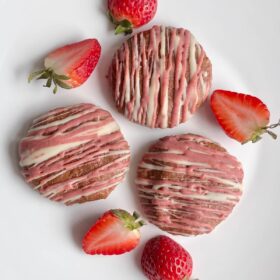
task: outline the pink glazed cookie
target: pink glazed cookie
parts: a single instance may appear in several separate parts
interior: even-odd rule
[[[54,109],[34,120],[26,135],[20,142],[19,146],[20,164],[24,177],[29,184],[42,195],[52,200],[62,202],[68,205],[106,198],[117,185],[123,180],[128,168],[130,157],[130,150],[128,144],[122,134],[118,125],[112,117],[110,113],[91,104],[80,104],[78,105]]]
[[[214,228],[228,216],[239,201],[242,194],[242,187],[243,173],[242,166],[235,157],[230,155],[227,151],[218,144],[205,137],[191,134],[184,134],[182,135],[172,136],[163,138],[150,147],[149,151],[143,157],[138,168],[136,183],[141,204],[148,220],[163,230],[175,235],[197,235],[211,232]]]
[[[115,54],[109,72],[109,79],[112,85],[113,95],[118,110],[126,116],[131,121],[153,128],[163,128],[174,127],[187,121],[203,103],[206,99],[210,91],[212,78],[212,68],[211,63],[202,47],[187,29],[159,26],[155,26],[151,29],[137,34],[128,39]]]

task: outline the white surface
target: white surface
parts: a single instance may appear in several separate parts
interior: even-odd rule
[[[280,220],[278,216],[280,212],[280,185],[279,181],[280,161],[280,143],[267,137],[259,144],[242,146],[225,136],[214,119],[207,104],[186,124],[174,129],[152,130],[131,123],[116,112],[105,76],[114,51],[125,38],[121,36],[114,36],[105,14],[105,0],[90,0],[76,1],[0,0],[0,83],[1,87],[0,120],[1,133],[0,144],[0,201],[1,224],[0,235],[0,280],[97,279],[144,280],[139,264],[142,249],[148,239],[162,232],[150,224],[142,229],[142,241],[139,247],[131,253],[120,256],[85,256],[80,247],[81,238],[88,228],[102,212],[110,208],[121,207],[131,211],[139,207],[133,188],[136,164],[151,142],[162,136],[186,132],[199,133],[218,141],[243,162],[245,172],[244,196],[232,215],[211,234],[194,238],[174,237],[192,253],[194,261],[194,276],[202,280],[247,280],[280,279],[279,263],[280,255]],[[25,183],[19,173],[17,159],[17,143],[33,118],[53,107],[72,104],[80,102],[91,102],[110,110],[119,123],[132,148],[132,162],[130,171],[125,182],[117,188],[107,200],[69,207],[51,202],[41,197]],[[279,70],[280,54],[280,29],[280,0],[237,0],[233,1],[159,0],[158,11],[154,19],[145,29],[157,23],[189,28],[205,48],[213,63],[214,75],[214,88],[223,88],[252,93],[262,99],[271,110],[271,119],[274,123],[280,116]],[[47,52],[61,45],[89,37],[97,37],[102,45],[102,57],[94,73],[85,85],[72,91],[59,90],[56,96],[36,82],[29,85],[26,80],[29,72],[41,66],[42,59]]]

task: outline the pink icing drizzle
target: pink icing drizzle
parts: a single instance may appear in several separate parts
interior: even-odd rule
[[[108,190],[109,192],[115,188],[123,179],[128,167],[130,155],[129,147],[122,135],[119,127],[109,113],[91,104],[81,104],[78,105],[55,109],[35,120],[26,137],[22,139],[19,146],[20,162],[23,169],[23,174],[28,182],[43,195],[55,200],[70,204],[84,196],[88,196],[99,192]],[[83,175],[77,175],[72,178],[65,178],[61,182],[49,184],[54,179],[66,173],[79,167],[91,164],[95,164],[109,156],[114,156],[114,160],[102,165]],[[43,124],[47,120],[49,124]],[[60,118],[58,121],[53,118]],[[70,117],[66,115],[70,113]]]
[[[206,58],[206,55],[203,49],[188,30],[169,27],[155,26],[145,33],[142,32],[135,35],[129,40],[125,42],[121,48],[116,53],[113,59],[110,75],[116,75],[110,79],[114,81],[113,88],[113,94],[118,108],[123,111],[126,117],[133,121],[153,128],[158,127],[163,128],[176,126],[180,123],[186,121],[206,99],[211,87],[211,65],[206,69],[202,65]],[[170,92],[169,86],[173,87],[173,93]]]
[[[149,152],[145,154],[138,168],[138,176],[136,182],[142,206],[150,222],[171,233],[185,235],[196,235],[210,232],[224,219],[229,215],[233,208],[239,200],[242,193],[242,189],[243,171],[241,165],[236,159],[225,151],[218,151],[211,146],[212,141],[204,137],[190,134],[181,135],[162,138],[150,148]],[[160,175],[151,175],[151,172],[160,172]]]

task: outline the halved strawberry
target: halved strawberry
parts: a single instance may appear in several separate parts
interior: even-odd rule
[[[88,254],[116,255],[125,253],[130,251],[135,248],[138,244],[140,239],[140,233],[139,228],[144,225],[144,223],[135,211],[131,216],[127,211],[119,209],[111,210],[104,213],[92,227],[85,236],[82,243],[83,250]]]
[[[280,119],[277,124],[269,125],[270,113],[266,105],[258,98],[250,95],[222,90],[217,90],[212,94],[210,102],[211,107],[219,123],[227,135],[243,144],[251,141],[254,143],[260,140],[262,134],[267,133],[275,139],[278,138],[276,134],[269,130],[280,125]]]
[[[82,84],[87,80],[93,71],[96,66],[100,57],[101,51],[101,47],[99,43],[96,39],[87,39],[82,41],[68,45],[62,47],[55,50],[48,54],[44,61],[45,68],[39,71],[34,72],[29,75],[28,81],[30,82],[32,79],[37,78],[37,80],[42,79],[48,79],[44,87],[51,87],[54,83],[54,88],[53,93],[57,92],[58,87],[69,89],[80,86]]]

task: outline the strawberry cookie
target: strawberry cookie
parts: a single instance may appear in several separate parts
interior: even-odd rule
[[[108,76],[112,86],[113,96],[118,110],[122,113],[130,120],[139,124],[153,128],[166,128],[174,127],[187,121],[205,101],[210,91],[212,79],[212,68],[211,63],[202,47],[195,38],[189,31],[182,28],[178,28],[159,26],[154,26],[152,29],[136,34],[126,41],[114,55]]]
[[[128,144],[122,134],[118,125],[112,117],[110,113],[91,104],[80,104],[72,106],[54,109],[34,120],[25,137],[20,141],[19,146],[20,164],[24,177],[29,184],[42,195],[52,200],[61,202],[68,205],[106,198],[117,185],[123,180],[128,168],[130,157],[130,150]]]
[[[228,216],[239,201],[242,194],[242,187],[243,173],[242,166],[235,157],[230,155],[223,147],[209,139],[201,136],[190,134],[183,134],[174,136],[164,137],[150,147],[149,151],[144,155],[142,160],[139,164],[136,183],[140,200],[147,218],[152,223],[164,230],[172,234],[179,235],[196,235],[209,233],[221,222]]]

